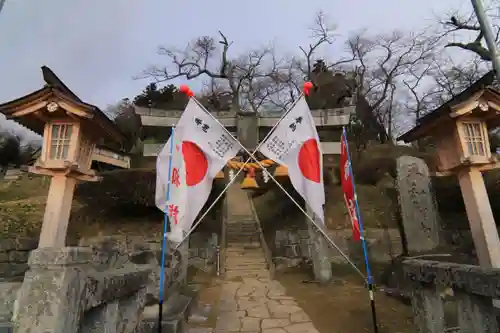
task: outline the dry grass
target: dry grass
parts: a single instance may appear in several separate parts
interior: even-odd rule
[[[265,194],[253,199],[260,219],[265,224],[272,224],[274,229],[283,227],[288,228],[298,225],[307,225],[303,214],[287,196],[278,188],[273,188]],[[397,223],[395,219],[393,203],[392,199],[386,194],[384,189],[380,187],[367,185],[358,185],[357,190],[361,213],[365,228],[380,228],[384,227],[393,228],[397,228]],[[332,185],[327,187],[327,192],[325,208],[325,217],[328,229],[343,229],[350,228],[351,224],[348,218],[347,211],[340,186]],[[289,189],[298,202],[302,201],[291,188]]]
[[[23,236],[32,237],[38,237],[42,223],[49,182],[49,178],[30,175],[23,175],[19,180],[0,182],[0,238],[11,238]],[[160,237],[162,216],[158,211],[148,210],[143,214],[132,211],[123,213],[118,210],[108,212],[103,211],[104,207],[88,206],[76,197],[73,201],[68,233],[68,243],[76,243],[81,238],[87,238],[102,235],[129,235],[143,237]]]
[[[397,228],[397,222],[395,219],[393,202],[382,187],[366,185],[358,185],[356,189],[360,208],[360,212],[363,220],[363,224],[365,228]],[[329,186],[327,193],[325,208],[325,215],[326,223],[329,229],[345,229],[351,227],[351,223],[348,218],[348,214],[343,197],[341,186]]]
[[[349,333],[372,332],[373,328],[368,295],[368,291],[360,281],[358,276],[353,275],[351,270],[351,273],[335,279],[333,283],[324,286],[308,283],[300,283],[310,277],[300,272],[278,275],[277,278],[286,289],[288,295],[294,297],[299,304],[310,317],[319,332],[324,333],[338,332]],[[376,292],[376,303],[379,329],[379,333],[405,333],[414,331],[413,319],[411,307],[387,296],[381,292]]]
[[[45,204],[49,181],[46,177],[40,177],[28,175],[24,175],[18,180],[0,182],[0,238],[27,236],[34,236],[39,234],[44,211]]]

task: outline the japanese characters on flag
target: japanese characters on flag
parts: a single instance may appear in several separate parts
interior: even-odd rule
[[[180,151],[182,144],[182,128],[176,128],[174,132],[172,157],[170,155],[172,136],[169,139],[160,152],[157,158],[156,169],[157,171],[155,199],[156,206],[166,214],[168,215],[169,219],[170,232],[168,234],[169,239],[176,241],[180,241],[183,237],[181,229],[177,227],[179,221],[183,218],[185,210],[185,204],[187,200],[187,188],[185,180],[186,170],[184,160]],[[168,195],[169,199],[167,203],[167,191],[170,191]],[[172,164],[170,167],[170,159],[172,159]],[[169,179],[171,184],[168,189]],[[170,179],[169,176],[169,169],[170,171]]]
[[[288,112],[265,142],[262,143],[260,150],[264,155],[278,163],[287,167],[290,180],[296,191],[301,195],[317,217],[324,223],[324,215],[323,206],[325,202],[325,195],[323,179],[323,172],[322,153],[320,147],[320,143],[315,124],[307,103],[303,95],[292,109]]]
[[[341,138],[341,147],[340,168],[341,184],[347,209],[348,209],[350,219],[352,224],[353,236],[353,240],[360,241],[360,227],[357,214],[355,193],[354,186],[354,181],[352,175],[351,168],[351,164],[348,151],[348,145],[347,141],[346,132],[344,128]]]
[[[170,232],[167,238],[179,243],[190,228],[206,202],[212,189],[213,182],[217,174],[229,160],[235,157],[240,147],[237,141],[230,136],[225,129],[191,97],[176,127],[174,138],[175,142],[171,181],[171,187],[170,200],[166,203],[167,213],[170,218]],[[160,166],[157,161],[157,174],[161,175],[165,172],[167,177],[160,177],[162,181],[168,177],[168,163],[164,161]],[[157,201],[157,206],[165,212],[165,205],[159,206]],[[169,142],[162,149],[169,151]],[[159,162],[162,155],[157,156]],[[159,186],[157,182],[157,194]],[[181,162],[176,162],[178,158]]]

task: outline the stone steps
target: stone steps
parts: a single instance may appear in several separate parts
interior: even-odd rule
[[[226,234],[227,237],[258,237],[259,235],[260,234],[256,231],[255,230],[251,232],[243,231],[232,231],[228,230]]]
[[[237,270],[227,269],[225,273],[225,278],[227,279],[242,278],[270,278],[269,272],[267,269],[259,270]]]
[[[226,258],[226,265],[230,265],[251,264],[265,264],[267,263],[264,257],[262,256],[256,256],[252,258],[243,257],[235,256],[230,256]]]
[[[232,237],[228,237],[227,239],[228,243],[233,243],[233,244],[237,243],[242,244],[250,243],[254,243],[259,240],[258,237],[255,236],[251,237],[238,237],[234,236]]]
[[[230,267],[230,270],[237,271],[253,271],[266,270],[267,268],[267,264],[263,263],[259,263],[261,264],[246,264],[234,265]]]
[[[257,225],[254,223],[250,224],[252,225],[240,225],[236,224],[232,225],[228,224],[226,227],[227,232],[257,232]]]
[[[248,228],[234,228],[228,227],[226,230],[227,234],[249,235],[258,234],[258,229],[257,231],[256,227]]]
[[[250,250],[234,249],[227,249],[225,253],[226,255],[226,259],[233,258],[231,257],[244,259],[245,258],[265,258],[264,255],[263,251],[259,249]]]
[[[228,217],[226,220],[226,225],[232,225],[236,226],[237,225],[243,225],[248,226],[254,223],[254,219],[255,219],[251,213],[250,215],[238,217]]]
[[[240,199],[239,207],[234,207],[236,213],[229,214],[228,221],[226,227],[226,235],[227,245],[225,251],[225,261],[224,265],[225,271],[224,275],[226,279],[242,278],[270,278],[267,262],[260,241],[259,229],[251,208],[248,196],[240,189],[234,188],[231,195]]]
[[[258,240],[255,240],[251,241],[244,242],[236,241],[228,241],[227,244],[227,248],[238,249],[242,249],[248,250],[257,249],[261,248],[261,245],[259,241]]]

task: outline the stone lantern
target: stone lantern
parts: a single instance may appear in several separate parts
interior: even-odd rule
[[[96,143],[103,139],[121,145],[125,139],[115,124],[95,106],[86,103],[81,100],[48,68],[44,66],[42,72],[46,85],[42,88],[25,96],[1,105],[0,110],[8,119],[12,119],[36,133],[43,136],[42,152],[38,160],[31,166],[27,167],[28,172],[52,177],[47,198],[46,206],[40,238],[39,247],[64,247],[75,186],[78,181],[97,181],[101,178],[91,169],[92,157]]]
[[[418,120],[417,125],[398,139],[407,142],[411,142],[426,137],[432,137],[436,150],[437,176],[457,175],[465,205],[470,227],[479,261],[482,266],[500,267],[500,242],[482,174],[483,171],[500,168],[496,155],[491,151],[488,133],[500,123],[500,92],[488,85],[492,82],[493,74],[489,73],[480,80],[454,98]]]

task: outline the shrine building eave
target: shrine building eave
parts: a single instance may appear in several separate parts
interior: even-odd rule
[[[481,113],[480,118],[484,119],[494,126],[500,123],[500,92],[491,86],[495,78],[495,71],[490,71],[480,79],[474,83],[469,87],[433,111],[420,118],[412,129],[397,138],[397,141],[412,142],[424,137],[433,136],[433,131],[438,131],[443,126],[450,126],[459,117],[470,115],[476,112],[480,101],[486,101],[489,107],[489,111]]]
[[[78,120],[91,126],[94,135],[107,138],[117,143],[122,144],[126,139],[114,122],[109,119],[98,107],[84,102],[80,99],[60,81],[50,69],[42,67],[44,78],[46,85],[42,88],[24,96],[0,105],[0,112],[4,114],[7,119],[11,119],[28,128],[39,135],[43,135],[44,126],[50,117],[50,113],[47,109],[47,105],[52,102],[57,103],[66,116]]]

